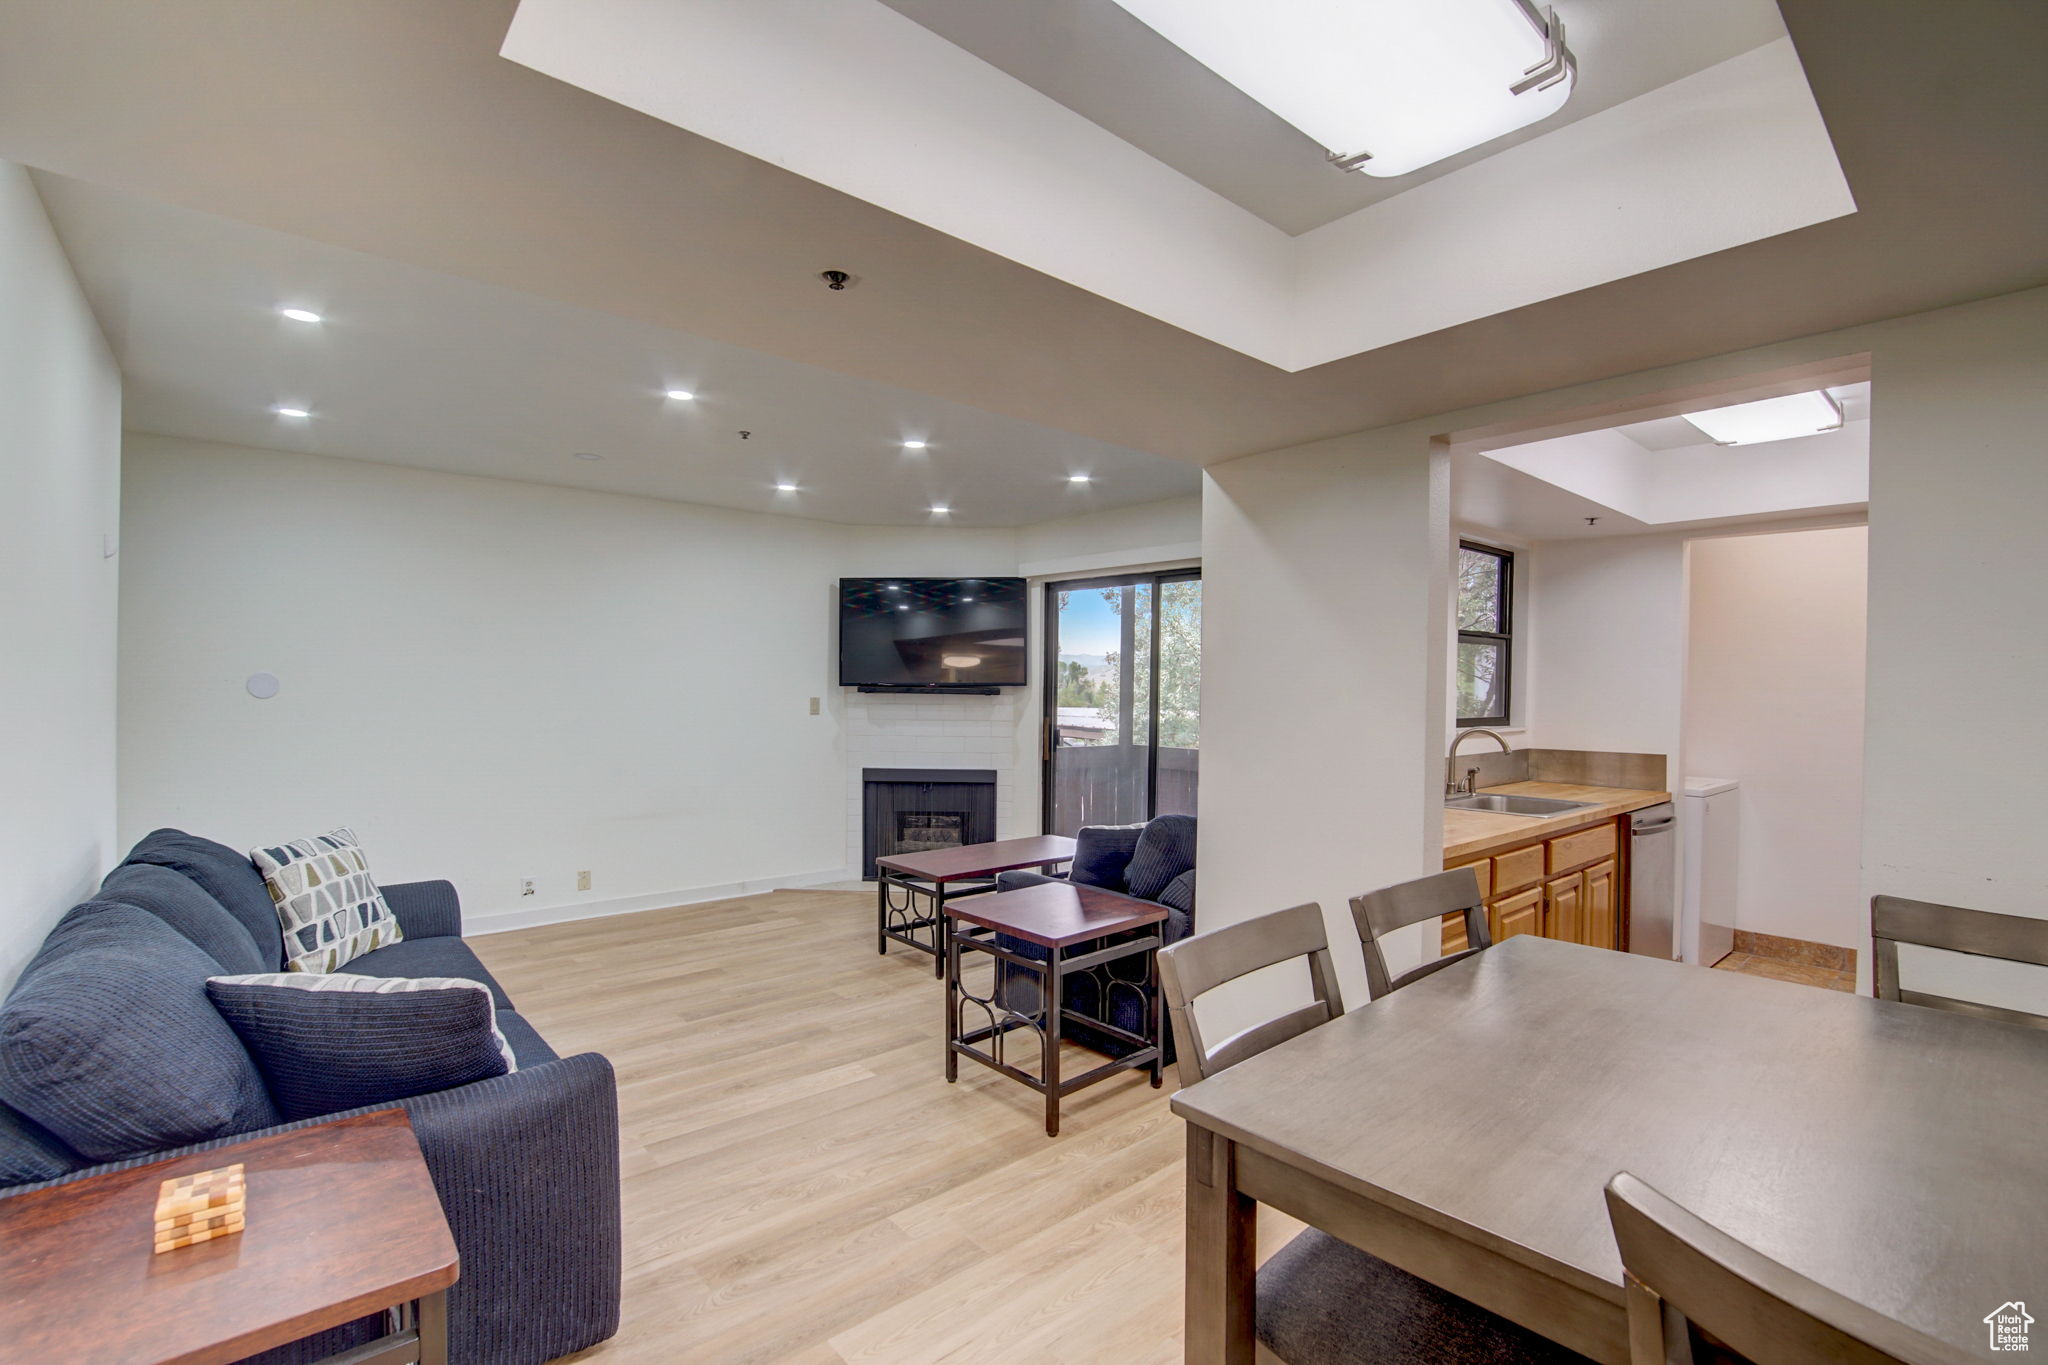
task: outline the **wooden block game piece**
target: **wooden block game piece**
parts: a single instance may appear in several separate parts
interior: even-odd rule
[[[245,1168],[239,1164],[161,1182],[153,1229],[154,1252],[160,1253],[190,1246],[243,1230],[246,1198]]]
[[[233,1165],[162,1182],[155,1215],[158,1221],[242,1201],[245,1194],[245,1167],[238,1163]]]
[[[243,1219],[237,1216],[220,1225],[202,1230],[168,1236],[159,1234],[154,1244],[154,1253],[161,1253],[199,1244],[242,1231],[244,1227]]]

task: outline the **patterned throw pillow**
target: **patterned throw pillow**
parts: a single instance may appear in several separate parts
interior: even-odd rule
[[[352,830],[340,828],[323,835],[278,846],[253,849],[249,856],[264,879],[282,925],[287,971],[330,973],[359,955],[401,941],[403,933],[368,870],[367,861]]]
[[[288,1120],[314,1117],[456,1087],[516,1070],[516,1057],[498,1028],[490,990],[480,982],[459,978],[381,978],[356,975],[285,972],[207,978],[206,994],[255,1060],[278,1108]]]

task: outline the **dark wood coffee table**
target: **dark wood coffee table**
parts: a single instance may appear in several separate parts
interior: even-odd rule
[[[965,1055],[1040,1092],[1044,1096],[1047,1135],[1058,1135],[1060,1098],[1125,1070],[1148,1068],[1153,1087],[1162,1085],[1161,1011],[1155,953],[1163,940],[1158,932],[1142,933],[1168,918],[1167,907],[1093,887],[1060,882],[959,899],[941,908],[953,925],[947,936],[946,1079],[956,1081],[959,1057]],[[1064,983],[1069,975],[1142,955],[1144,974],[1135,985],[1145,997],[1145,1034],[1133,1034],[1102,1018],[1075,1014],[1063,1007]],[[984,998],[962,989],[960,968],[962,951],[983,951],[998,960],[997,980],[1004,962],[1037,975],[1037,1009],[1025,1013],[1000,1002],[997,986]],[[1075,1019],[1133,1049],[1076,1077],[1061,1080],[1060,1045],[1065,1020]],[[1001,1055],[1007,1034],[1018,1028],[1031,1028],[1039,1037],[1040,1070],[1037,1076],[1009,1064]],[[1047,949],[1044,961],[1013,952],[995,942],[1000,933]],[[963,1004],[972,1004],[988,1017],[988,1024],[968,1031],[962,1027]],[[1100,939],[1132,934],[1097,948]],[[1110,988],[1105,984],[1100,997],[1106,1008]],[[975,1045],[992,1042],[992,1053]]]
[[[0,1363],[93,1362],[97,1365],[221,1365],[393,1308],[400,1310],[396,1331],[334,1359],[378,1365],[447,1365],[446,1291],[458,1276],[457,1252],[408,1118],[393,1108],[0,1198]],[[161,1181],[240,1162],[246,1167],[246,1230],[164,1254],[153,1254],[153,1215]]]
[[[1002,872],[1030,868],[1048,871],[1074,857],[1076,840],[1061,836],[1038,836],[877,857],[877,952],[885,955],[892,940],[933,956],[935,976],[943,976],[945,926],[944,907],[950,899],[987,892],[994,877]]]

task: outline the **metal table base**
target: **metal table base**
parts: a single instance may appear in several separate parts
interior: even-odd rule
[[[968,1057],[1044,1095],[1047,1136],[1058,1136],[1060,1098],[1127,1070],[1147,1069],[1154,1089],[1162,1086],[1161,997],[1155,956],[1162,940],[1155,932],[1070,956],[1062,948],[1050,947],[1044,961],[1000,947],[993,934],[957,922],[946,936],[946,1080],[957,1081],[959,1057]],[[997,987],[992,985],[988,997],[974,996],[961,986],[961,951],[979,951],[1037,975],[1039,1008],[1030,1014],[1013,1010],[996,999]],[[1135,990],[1142,998],[1148,1037],[1131,1033],[1104,1019],[1067,1010],[1064,1004],[1066,978],[1078,972],[1094,973],[1105,1008],[1115,989]],[[1077,1021],[1133,1049],[1070,1079],[1061,1079],[1060,1041],[1067,1021]],[[1023,1027],[1038,1035],[1041,1071],[1036,1076],[1007,1062],[1003,1054],[1008,1034]],[[1145,974],[1136,983],[1109,975],[1106,965],[1142,954]],[[960,1024],[967,1004],[980,1008],[990,1022],[966,1031]],[[992,1043],[990,1052],[975,1046],[980,1043]]]

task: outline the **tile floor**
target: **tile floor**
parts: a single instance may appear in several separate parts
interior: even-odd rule
[[[1821,967],[1800,965],[1745,953],[1731,953],[1714,964],[1715,968],[1849,993],[1856,991],[1856,978],[1853,972],[1836,971]]]

